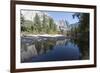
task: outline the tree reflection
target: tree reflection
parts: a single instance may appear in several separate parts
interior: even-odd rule
[[[79,18],[79,26],[73,30],[74,31],[70,34],[76,34],[73,36],[77,38],[73,40],[76,44],[77,43],[80,48],[81,56],[82,54],[82,59],[89,59],[89,13],[75,13],[73,16],[74,19],[75,17],[75,16]]]

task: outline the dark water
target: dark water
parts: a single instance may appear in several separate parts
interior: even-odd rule
[[[43,53],[36,56],[31,57],[31,58],[24,61],[25,62],[38,62],[53,61],[57,61],[72,60],[80,60],[81,58],[81,54],[79,49],[80,49],[76,43],[75,45],[75,43],[70,41],[70,39],[67,39],[63,37],[63,39],[60,38],[62,37],[58,37],[58,38],[55,39],[55,38],[46,39],[38,42],[35,41],[35,43],[37,51],[40,51],[37,49],[41,48],[40,49],[42,48],[44,51]],[[63,40],[62,42],[64,43],[59,43],[57,45],[57,42],[59,42],[60,39],[60,41]],[[47,53],[46,50],[47,50],[49,49],[49,50]],[[40,40],[39,37],[38,40]],[[63,41],[65,40],[67,40],[67,41]],[[43,37],[42,39],[44,39]]]
[[[39,61],[57,61],[70,60],[79,60],[80,58],[80,53],[79,48],[75,45],[69,42],[67,45],[58,46],[60,45],[56,46],[54,46],[52,51],[46,54],[38,56],[39,57],[33,57],[31,61],[33,62],[36,61],[36,62]]]

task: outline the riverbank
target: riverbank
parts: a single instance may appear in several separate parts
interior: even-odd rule
[[[59,34],[21,34],[21,36],[28,36],[39,37],[39,36],[44,37],[65,37],[65,35]]]

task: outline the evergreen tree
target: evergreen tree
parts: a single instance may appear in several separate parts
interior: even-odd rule
[[[43,18],[42,25],[42,31],[45,32],[46,32],[47,26],[47,19],[45,14],[43,14]]]
[[[51,32],[56,32],[57,31],[57,27],[56,24],[55,24],[53,19],[51,18],[49,18],[49,30],[53,31]]]
[[[75,17],[75,16],[79,18],[79,27],[77,28],[79,32],[80,35],[78,40],[77,40],[80,48],[82,48],[80,50],[82,54],[82,58],[85,59],[89,59],[89,14],[87,13],[76,13],[72,16]],[[83,37],[84,37],[84,38],[83,39]]]
[[[21,32],[26,31],[26,27],[24,25],[25,19],[22,13],[20,18],[21,22],[20,20],[21,24],[20,22],[21,26]]]
[[[38,16],[37,12],[34,18],[34,27],[36,32],[40,32],[41,30],[41,23],[39,15]]]

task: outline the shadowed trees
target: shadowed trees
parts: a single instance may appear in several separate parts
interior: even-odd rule
[[[79,45],[82,56],[82,59],[89,59],[89,13],[75,13],[73,16],[73,18],[78,17],[79,21],[79,25],[77,29],[76,28],[75,32],[78,31],[76,32],[80,35],[78,35],[78,39],[76,41],[78,44]]]

